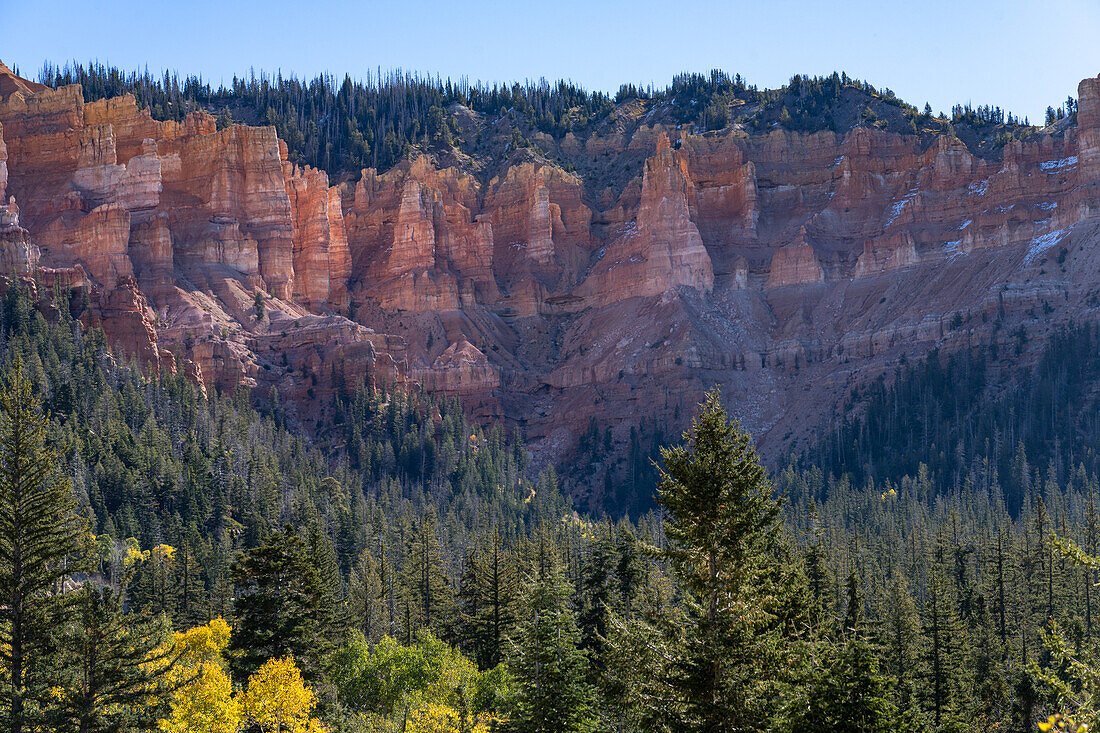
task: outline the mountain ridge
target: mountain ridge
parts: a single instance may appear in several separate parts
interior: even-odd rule
[[[565,468],[575,492],[598,503],[602,477],[627,471],[622,455],[643,420],[676,430],[707,387],[721,383],[734,413],[759,437],[764,455],[780,456],[829,422],[852,389],[886,372],[901,357],[1010,344],[1021,327],[1039,344],[1054,323],[1096,318],[1100,187],[1100,79],[1083,80],[1076,114],[999,146],[998,154],[978,155],[947,126],[942,134],[903,134],[863,124],[844,131],[751,130],[734,124],[713,132],[643,121],[601,134],[532,137],[553,154],[513,149],[488,179],[436,154],[408,156],[383,173],[366,167],[357,180],[335,180],[318,168],[295,164],[275,128],[226,125],[200,109],[175,120],[157,120],[130,95],[85,102],[80,85],[51,88],[21,79],[2,66],[0,80],[0,189],[6,190],[0,235],[3,271],[68,289],[83,320],[102,325],[111,341],[156,369],[184,370],[206,388],[252,388],[260,400],[276,389],[307,429],[322,425],[334,383],[367,379],[416,385],[462,398],[475,418],[507,420],[524,432],[536,461]],[[611,435],[609,451],[585,467],[569,466],[591,421]],[[568,171],[556,162],[559,155],[581,162]],[[589,177],[614,182],[597,193]]]

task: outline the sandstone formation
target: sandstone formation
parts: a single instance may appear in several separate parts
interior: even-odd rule
[[[523,430],[538,461],[566,461],[592,419],[622,447],[643,421],[672,431],[684,422],[704,389],[717,383],[768,455],[778,455],[827,419],[851,388],[891,369],[899,356],[973,348],[1005,340],[1014,329],[1047,333],[1051,322],[1100,316],[1094,291],[1100,268],[1100,78],[1081,82],[1078,116],[980,157],[954,136],[925,139],[859,126],[843,132],[748,132],[736,128],[703,134],[647,122],[641,101],[625,101],[613,127],[537,140],[547,154],[524,150],[486,167],[419,154],[384,172],[369,169],[346,181],[292,162],[272,127],[228,126],[199,111],[178,122],[155,120],[129,96],[84,103],[80,87],[46,88],[0,68],[0,271],[87,293],[86,323],[101,325],[118,349],[155,368],[183,370],[207,389],[278,388],[305,424],[321,418],[334,384],[382,377],[461,397],[476,416],[505,418]]]
[[[683,286],[709,292],[713,287],[714,275],[710,258],[691,214],[696,192],[684,156],[671,149],[668,137],[663,135],[658,140],[655,155],[645,162],[639,206],[635,220],[624,226],[606,248],[606,252],[588,278],[581,292],[594,294],[594,302],[585,305],[601,305],[626,298],[654,296]]]
[[[1078,123],[1079,170],[1082,178],[1093,186],[1100,178],[1100,77],[1083,80],[1079,85]]]
[[[11,198],[0,210],[0,264],[5,274],[32,274],[87,292],[89,307],[80,317],[87,323],[101,326],[120,353],[136,357],[152,368],[182,368],[204,385],[228,389],[282,381],[287,394],[306,398],[305,389],[263,368],[258,357],[280,362],[315,354],[319,370],[325,355],[348,355],[359,372],[381,358],[381,372],[396,380],[403,347],[400,339],[380,339],[369,329],[339,318],[312,315],[346,308],[350,262],[338,188],[330,187],[326,173],[292,166],[273,129],[234,126],[218,131],[213,118],[197,111],[178,123],[156,121],[128,95],[85,104],[78,85],[55,90],[25,81],[0,66],[0,124],[4,124],[0,149],[0,181]],[[271,327],[289,317],[313,343],[289,340]],[[268,302],[264,320],[255,318],[256,295]],[[376,346],[393,349],[394,354],[376,352]]]
[[[321,171],[307,167],[300,171],[293,167],[285,174],[285,185],[290,204],[294,236],[292,258],[294,277],[293,300],[315,310],[330,306],[338,308],[346,307],[347,295],[347,282],[350,272],[350,259],[339,191],[337,187],[329,187],[328,175]]]

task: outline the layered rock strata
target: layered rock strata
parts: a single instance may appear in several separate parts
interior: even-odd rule
[[[1058,320],[1096,318],[1095,282],[1100,278],[1100,78],[1081,82],[1077,117],[1003,146],[996,156],[979,157],[950,135],[928,140],[859,127],[843,132],[750,134],[737,128],[702,135],[646,123],[642,102],[623,103],[614,129],[541,139],[547,154],[519,153],[491,169],[439,165],[426,154],[334,184],[325,172],[293,164],[272,127],[218,126],[202,111],[175,122],[156,121],[129,96],[85,104],[79,87],[46,88],[0,68],[0,270],[29,278],[37,272],[88,294],[87,322],[101,324],[118,349],[156,368],[184,369],[207,388],[277,387],[306,421],[318,419],[333,385],[379,375],[462,397],[476,416],[506,418],[524,431],[538,461],[566,462],[592,419],[624,446],[643,421],[671,430],[684,422],[704,388],[720,383],[736,414],[760,437],[766,454],[779,455],[827,419],[853,387],[888,370],[899,356],[988,346],[1020,327],[1041,337]],[[465,110],[473,126],[489,124]]]

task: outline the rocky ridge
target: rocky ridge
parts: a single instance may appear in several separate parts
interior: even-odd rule
[[[622,447],[641,420],[676,428],[706,387],[720,383],[734,410],[774,458],[829,419],[853,387],[890,369],[899,357],[1007,343],[1020,328],[1040,338],[1056,321],[1091,319],[1098,313],[1100,206],[1100,78],[1082,81],[1077,118],[1005,146],[1000,157],[978,157],[949,134],[931,140],[856,126],[844,133],[750,132],[737,128],[703,134],[644,122],[543,143],[583,171],[610,153],[642,161],[618,190],[591,191],[584,179],[535,154],[504,161],[490,178],[419,155],[383,172],[364,170],[355,181],[332,182],[324,171],[293,165],[272,127],[218,126],[209,114],[194,112],[179,123],[155,121],[128,96],[85,104],[78,86],[48,89],[0,67],[0,270],[70,289],[85,322],[100,324],[118,348],[156,369],[183,369],[208,388],[254,388],[259,399],[276,387],[307,426],[322,417],[335,382],[385,378],[459,396],[479,418],[503,417],[522,429],[538,460],[567,464],[585,427],[594,420]],[[602,462],[572,470],[581,492],[616,466],[613,450]]]

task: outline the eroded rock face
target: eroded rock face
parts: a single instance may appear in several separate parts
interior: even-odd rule
[[[40,249],[31,241],[28,230],[20,226],[19,209],[12,196],[6,205],[0,205],[0,272],[21,277],[30,277],[39,267],[41,256]]]
[[[1097,181],[1100,175],[1100,77],[1082,80],[1079,86],[1077,119],[1078,123],[1079,169],[1083,178],[1091,182]]]
[[[171,364],[172,358],[166,351],[163,355],[159,347],[154,314],[142,292],[138,288],[135,280],[131,277],[118,282],[115,287],[104,293],[97,301],[96,307],[84,313],[83,319],[87,325],[96,325],[102,328],[107,339],[118,347],[124,357],[131,357],[150,365]]]
[[[283,173],[279,144],[273,128],[253,128],[234,126],[209,134],[189,135],[157,142],[163,162],[163,201],[171,217],[177,259],[186,266],[197,268],[217,264],[237,270],[278,298],[289,298],[293,285],[293,224]]]
[[[357,299],[373,301],[385,309],[411,311],[442,311],[494,302],[498,294],[493,272],[493,234],[490,220],[475,216],[480,186],[475,178],[451,169],[436,170],[427,158],[422,157],[403,164],[380,176],[373,170],[364,171],[350,200],[345,202],[347,239],[351,257],[351,280],[355,285]]]
[[[36,239],[45,256],[44,265],[62,267],[78,264],[101,285],[109,291],[134,274],[128,251],[130,232],[130,213],[119,203],[105,203],[85,214],[78,211],[66,211],[40,231]]]
[[[54,90],[26,81],[0,66],[0,182],[12,198],[0,211],[0,264],[5,274],[37,272],[54,283],[86,291],[88,308],[80,317],[102,327],[120,352],[137,357],[152,368],[183,368],[204,387],[262,386],[276,380],[258,366],[256,333],[268,333],[272,320],[293,316],[294,321],[346,306],[350,262],[339,194],[323,172],[291,166],[273,129],[234,126],[218,131],[212,117],[197,111],[179,123],[155,121],[128,96],[84,104],[78,85]],[[361,326],[323,319],[308,330],[320,342],[346,342],[362,368],[384,356],[393,382],[401,356],[397,347],[396,359],[375,349],[376,335]],[[264,320],[255,318],[255,297],[270,301]],[[266,359],[283,362],[282,354],[260,349]],[[288,355],[306,348],[294,343],[285,347]],[[289,386],[290,396],[306,391]]]
[[[0,201],[6,200],[5,192],[7,184],[7,148],[3,141],[3,128],[0,124]]]
[[[294,237],[293,248],[294,300],[313,310],[322,310],[327,307],[345,308],[347,301],[347,282],[350,272],[350,259],[338,187],[330,187],[326,172],[307,167],[300,170],[292,166],[285,177],[286,190],[290,200]]]
[[[695,200],[695,189],[684,156],[672,150],[667,136],[660,136],[654,156],[646,161],[637,216],[607,247],[604,255],[582,287],[581,293],[593,295],[593,305],[605,305],[625,298],[655,296],[684,286],[708,293],[713,287],[714,277],[711,261],[692,216]]]
[[[777,288],[789,285],[798,285],[815,284],[824,282],[824,273],[814,248],[807,244],[803,243],[786,246],[775,251],[769,268],[767,286],[771,288]]]
[[[491,365],[485,355],[468,341],[463,340],[453,343],[436,358],[430,368],[413,366],[412,375],[422,383],[426,389],[460,395],[477,395],[492,391],[500,386],[500,378],[499,371]]]
[[[180,123],[155,121],[128,96],[85,104],[78,86],[53,90],[18,78],[0,66],[0,191],[9,197],[0,209],[0,270],[87,291],[87,322],[100,324],[120,350],[158,368],[181,369],[207,389],[276,388],[307,425],[320,418],[334,384],[379,377],[461,396],[475,417],[509,420],[524,431],[537,460],[565,464],[592,419],[621,447],[643,420],[674,434],[706,388],[720,383],[735,412],[758,436],[765,455],[778,456],[828,418],[851,388],[890,369],[899,356],[978,347],[1003,340],[1020,326],[1040,337],[1058,320],[1095,318],[1094,284],[1100,273],[1100,78],[1081,82],[1078,118],[1005,145],[995,157],[978,157],[952,136],[926,140],[864,128],[807,134],[778,130],[754,136],[737,129],[697,135],[646,123],[637,101],[625,102],[614,127],[537,141],[571,171],[530,150],[484,166],[446,167],[423,155],[349,183],[292,163],[272,128],[234,126],[219,130],[210,115],[193,113]],[[604,485],[595,473],[576,488]]]

